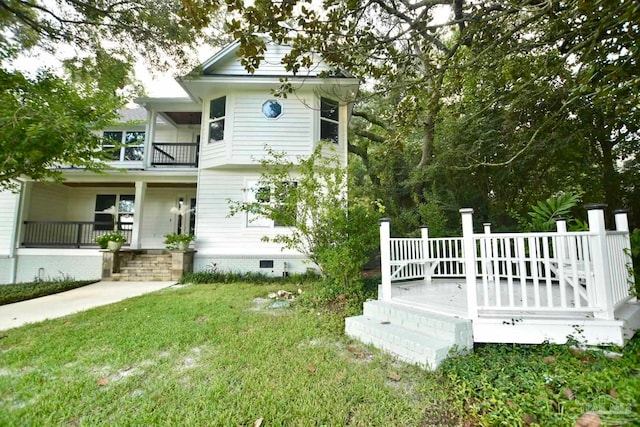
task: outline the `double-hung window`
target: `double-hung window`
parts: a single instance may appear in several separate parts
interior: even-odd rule
[[[320,139],[330,141],[336,145],[339,141],[339,105],[336,101],[323,97],[321,100],[320,123]]]
[[[103,131],[102,150],[109,153],[109,159],[115,161],[142,161],[144,157],[144,149],[145,131]]]
[[[290,182],[284,182],[277,188],[273,189],[267,186],[259,186],[257,182],[253,182],[249,183],[247,202],[256,202],[260,204],[269,204],[271,207],[272,217],[273,221],[256,213],[250,212],[247,213],[247,227],[270,227],[272,223],[276,227],[292,227],[296,225],[297,217],[297,208],[295,204],[295,193],[298,183],[294,181]]]
[[[100,194],[96,196],[96,201],[94,214],[95,230],[133,230],[135,195],[115,194]]]
[[[219,141],[224,140],[224,131],[226,108],[226,96],[210,100],[209,123],[209,143]]]

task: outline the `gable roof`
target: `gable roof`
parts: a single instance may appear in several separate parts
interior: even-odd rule
[[[328,65],[318,55],[314,56],[315,61],[311,67],[302,69],[295,73],[288,71],[282,61],[285,55],[291,52],[292,46],[277,44],[265,38],[266,50],[259,66],[253,73],[249,73],[241,63],[241,59],[237,54],[241,44],[237,41],[233,42],[224,47],[202,63],[200,67],[185,76],[175,79],[193,100],[199,101],[222,88],[224,92],[232,86],[245,86],[249,84],[253,87],[263,87],[268,90],[280,86],[282,78],[287,78],[290,82],[298,80],[306,84],[317,85],[322,85],[330,83],[335,86],[341,80],[341,85],[358,86],[358,80],[344,72]]]

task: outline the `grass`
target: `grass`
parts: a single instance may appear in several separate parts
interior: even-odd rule
[[[0,425],[180,425],[251,426],[262,418],[262,426],[307,426],[311,425],[396,426],[521,425],[569,425],[595,401],[606,395],[628,414],[637,409],[633,402],[639,397],[640,340],[635,339],[626,347],[623,359],[610,359],[597,352],[573,353],[565,346],[481,346],[474,355],[449,360],[439,372],[428,372],[402,363],[344,336],[341,313],[300,307],[273,309],[265,296],[284,286],[275,284],[255,285],[236,283],[173,288],[59,319],[29,325],[0,334]],[[575,395],[571,400],[566,387]]]
[[[91,284],[96,282],[96,280],[75,281],[70,279],[63,278],[58,280],[39,281],[23,283],[0,285],[0,305],[3,305],[18,302],[43,296],[62,292]]]

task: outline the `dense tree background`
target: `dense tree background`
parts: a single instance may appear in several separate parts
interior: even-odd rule
[[[38,180],[59,179],[61,175],[50,167],[63,164],[98,170],[105,167],[97,153],[102,142],[91,132],[104,127],[108,122],[117,118],[117,110],[133,95],[140,92],[133,75],[134,63],[141,58],[156,69],[186,66],[192,59],[189,48],[202,41],[205,33],[184,21],[185,9],[181,3],[171,0],[62,0],[56,1],[24,0],[0,0],[0,188],[15,187],[15,179],[25,175]],[[16,62],[30,57],[36,71],[25,73],[16,68]],[[42,63],[42,52],[49,53],[58,63]]]
[[[1,182],[24,173],[47,178],[46,166],[63,158],[80,166],[96,166],[85,156],[96,141],[87,136],[91,127],[105,121],[126,94],[117,89],[131,83],[130,64],[136,51],[158,67],[184,62],[188,47],[218,23],[225,22],[224,34],[240,40],[242,60],[250,72],[263,60],[265,34],[272,40],[294,46],[284,65],[302,75],[316,54],[366,83],[354,108],[350,145],[352,172],[363,192],[382,200],[397,234],[411,233],[426,223],[434,235],[457,232],[459,207],[473,206],[477,222],[491,221],[496,229],[517,227],[514,217],[525,215],[533,203],[563,191],[582,195],[582,202],[606,202],[610,209],[626,206],[632,209],[632,225],[640,227],[639,148],[638,120],[640,4],[633,0],[502,1],[420,0],[229,1],[203,0],[160,1],[66,0],[47,10],[41,1],[0,0],[3,101],[0,114],[2,138],[0,142]],[[75,47],[79,55],[66,62],[69,73],[61,77],[45,70],[35,76],[22,76],[11,67],[12,59],[35,47],[51,49],[60,41]],[[69,107],[44,99],[50,87],[70,98]],[[45,149],[45,140],[54,131],[70,138],[58,138]],[[60,113],[46,120],[48,108]],[[17,145],[23,157],[10,154]]]
[[[396,233],[409,233],[425,222],[436,234],[454,232],[458,227],[458,207],[473,206],[477,221],[491,221],[499,228],[515,228],[514,216],[524,215],[533,203],[563,191],[582,194],[582,202],[606,202],[612,210],[626,205],[632,209],[632,224],[640,225],[637,181],[639,65],[637,41],[640,35],[640,4],[632,0],[508,1],[424,0],[328,0],[313,3],[293,0],[278,2],[256,0],[250,4],[230,0],[227,30],[241,41],[243,59],[249,71],[259,64],[266,44],[259,34],[295,47],[285,63],[292,70],[302,74],[313,53],[369,83],[355,107],[350,151],[355,157],[351,163],[361,182],[360,188],[383,199]],[[206,23],[207,12],[220,8],[215,2],[192,0],[195,21]],[[436,20],[444,8],[447,18]]]

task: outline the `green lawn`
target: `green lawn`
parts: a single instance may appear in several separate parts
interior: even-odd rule
[[[640,347],[635,339],[624,359],[610,359],[593,355],[574,355],[562,346],[487,346],[471,356],[448,362],[444,369],[433,374],[398,362],[345,337],[340,315],[297,308],[269,308],[270,302],[256,301],[284,285],[227,284],[223,285],[195,285],[162,291],[64,318],[0,332],[0,425],[167,425],[254,426],[259,419],[263,426],[308,426],[312,425],[397,426],[464,425],[463,418],[471,425],[524,425],[534,419],[541,425],[571,425],[588,406],[584,403],[608,393],[629,416],[635,389],[640,390],[638,378]],[[571,400],[566,387],[575,395]],[[611,384],[616,384],[614,398]]]

